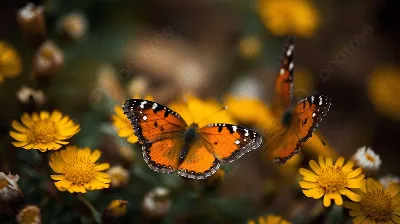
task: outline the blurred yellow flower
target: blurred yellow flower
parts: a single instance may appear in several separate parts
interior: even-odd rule
[[[41,212],[39,207],[35,205],[29,205],[25,207],[17,214],[16,219],[18,224],[40,224],[41,222]]]
[[[115,115],[112,115],[113,124],[118,131],[118,136],[125,138],[127,138],[128,143],[134,143],[138,142],[138,139],[134,132],[134,130],[129,119],[127,118],[123,112],[122,108],[120,105],[116,105],[114,108]],[[152,101],[154,97],[150,96],[146,96],[144,99]],[[136,99],[141,97],[137,95],[136,95],[132,97],[132,98]]]
[[[325,207],[330,207],[332,198],[337,206],[343,204],[342,194],[346,196],[353,201],[360,202],[361,197],[347,188],[359,189],[365,186],[365,182],[364,175],[361,168],[353,169],[354,164],[352,161],[348,161],[346,165],[343,166],[344,162],[344,158],[340,156],[334,165],[331,157],[327,157],[325,161],[323,156],[319,156],[319,166],[313,159],[308,163],[313,171],[302,168],[299,171],[304,180],[299,182],[300,186],[304,189],[303,192],[307,197],[311,197],[315,199],[318,199],[324,196],[323,203]]]
[[[281,216],[269,215],[265,217],[259,217],[258,220],[248,220],[248,224],[290,224],[292,223],[284,219]]]
[[[216,123],[221,123],[234,124],[235,122],[229,114],[216,100],[210,99],[206,100],[202,100],[193,96],[186,96],[187,102],[174,102],[169,105],[169,109],[170,108],[179,114],[185,121],[189,125],[196,123],[200,127],[206,126],[207,124]]]
[[[67,190],[71,193],[77,192],[84,193],[88,190],[97,190],[105,188],[108,188],[111,181],[109,175],[100,171],[103,171],[109,168],[109,164],[105,163],[97,164],[96,162],[100,157],[102,153],[98,150],[94,150],[93,152],[88,148],[79,148],[75,146],[68,146],[66,149],[55,152],[50,156],[49,166],[58,174],[56,175],[51,175],[51,178],[56,181],[55,184],[58,190],[63,191]]]
[[[11,78],[16,76],[20,74],[22,69],[22,65],[21,61],[20,56],[16,50],[11,46],[7,43],[3,41],[0,41],[0,84],[3,82],[5,78]]]
[[[104,211],[103,215],[115,217],[120,217],[126,214],[127,206],[128,202],[125,200],[114,200],[110,202],[110,203],[106,208]]]
[[[378,223],[382,224],[391,223],[400,223],[400,194],[398,194],[400,190],[400,185],[394,184],[390,184],[385,190],[379,182],[371,178],[368,178],[365,190],[361,194],[361,199],[358,203],[350,202],[344,202],[344,207],[350,209],[349,215],[353,217],[353,223],[363,223],[367,224]]]
[[[127,170],[120,166],[112,166],[107,172],[107,173],[110,177],[111,181],[110,185],[115,188],[127,185],[129,181],[129,173]]]
[[[319,23],[319,17],[317,11],[309,0],[259,0],[258,5],[258,10],[264,24],[275,36],[293,35],[305,37],[311,37],[314,33]]]
[[[18,132],[10,131],[10,136],[14,138],[18,142],[12,142],[13,145],[17,147],[21,147],[28,150],[33,149],[37,149],[43,152],[47,150],[58,150],[63,145],[69,144],[65,140],[70,138],[80,131],[80,126],[77,124],[67,116],[58,111],[53,111],[51,114],[46,111],[42,111],[39,113],[34,112],[31,116],[25,112],[21,118],[22,124],[16,120],[12,121],[12,127]]]
[[[368,94],[371,101],[377,111],[383,115],[388,117],[394,120],[400,120],[400,102],[397,97],[400,96],[400,88],[398,88],[400,85],[400,67],[389,67],[379,67],[373,72],[368,84]]]
[[[242,56],[247,59],[253,59],[257,57],[260,53],[262,49],[262,44],[259,37],[255,35],[250,35],[245,37],[240,41],[239,46],[239,51]]]

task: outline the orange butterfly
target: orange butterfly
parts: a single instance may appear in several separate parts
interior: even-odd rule
[[[327,96],[321,95],[313,95],[300,100],[292,109],[291,106],[293,95],[293,82],[294,60],[294,42],[292,38],[288,38],[286,42],[281,62],[280,70],[275,82],[275,96],[272,108],[274,113],[277,117],[281,118],[281,122],[284,127],[280,134],[276,135],[270,142],[268,148],[272,149],[272,153],[275,163],[282,164],[292,157],[300,151],[302,142],[306,142],[311,137],[313,132],[318,126],[322,119],[328,112],[332,101]]]
[[[169,174],[175,171],[181,176],[194,179],[203,179],[210,176],[218,170],[221,162],[232,162],[239,158],[243,155],[259,147],[262,142],[262,138],[260,134],[252,130],[242,127],[229,124],[210,124],[201,128],[195,123],[188,126],[179,114],[164,106],[151,101],[138,99],[130,99],[125,102],[123,106],[123,111],[130,120],[141,145],[144,159],[150,168],[156,171]]]

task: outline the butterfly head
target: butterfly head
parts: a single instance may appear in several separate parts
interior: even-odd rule
[[[198,126],[196,123],[194,123],[188,127],[185,132],[185,143],[188,144],[192,143],[193,142],[197,139],[198,133],[197,134]]]

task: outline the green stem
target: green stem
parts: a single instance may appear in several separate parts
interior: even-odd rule
[[[91,202],[86,199],[82,194],[78,194],[77,196],[78,200],[79,200],[83,203],[88,207],[92,214],[92,216],[96,223],[100,224],[101,222],[101,216],[99,212],[97,210],[91,203]]]

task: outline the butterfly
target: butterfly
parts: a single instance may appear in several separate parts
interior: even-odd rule
[[[247,128],[235,125],[219,123],[210,124],[199,128],[196,123],[188,125],[180,115],[167,107],[152,101],[137,99],[129,99],[123,105],[123,111],[130,121],[141,145],[144,159],[150,168],[156,171],[169,174],[175,172],[180,176],[193,179],[204,179],[215,173],[219,168],[221,163],[232,162],[238,159],[243,155],[259,147],[262,142],[262,138],[260,134]]]
[[[312,134],[329,110],[331,103],[331,101],[329,97],[322,95],[314,95],[301,99],[296,105],[291,106],[293,98],[293,86],[294,64],[294,50],[295,46],[293,38],[289,37],[286,42],[281,60],[279,73],[275,81],[275,94],[272,108],[273,112],[281,121],[283,128],[279,134],[275,135],[269,143],[268,149],[272,150],[272,154],[274,158],[274,162],[278,164],[283,164],[300,151],[302,143],[306,142],[312,135]]]

